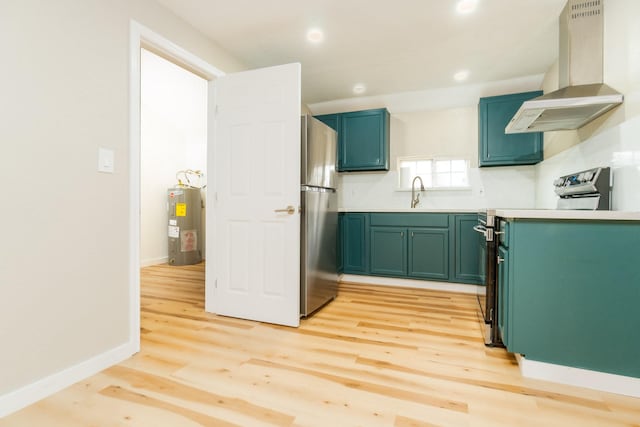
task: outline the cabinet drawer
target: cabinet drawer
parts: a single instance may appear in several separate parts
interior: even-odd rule
[[[421,213],[403,213],[399,214],[395,213],[370,213],[370,225],[375,226],[389,226],[412,227],[427,227],[448,228],[449,214]]]

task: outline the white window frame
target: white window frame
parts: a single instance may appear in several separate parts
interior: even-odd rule
[[[403,187],[403,175],[401,165],[404,162],[430,161],[432,165],[430,173],[431,177],[430,179],[423,179],[425,188],[430,191],[449,191],[470,190],[471,186],[469,180],[470,163],[469,159],[464,157],[448,156],[405,156],[397,158],[397,168],[398,172],[397,191],[411,191],[411,182],[406,182]],[[439,161],[453,161],[455,160],[464,161],[466,164],[466,185],[452,186],[434,186],[434,184],[437,180],[437,172],[434,166]],[[424,174],[418,174],[425,178]],[[413,181],[413,177],[417,174],[414,174],[411,178]]]

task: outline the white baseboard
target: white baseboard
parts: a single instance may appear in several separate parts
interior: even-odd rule
[[[168,256],[164,256],[164,257],[153,258],[145,259],[141,259],[140,262],[140,267],[144,267],[161,264],[164,264],[168,262]]]
[[[133,355],[136,351],[136,346],[132,343],[126,343],[83,362],[75,365],[55,374],[49,376],[4,395],[0,396],[0,419],[53,394],[77,382],[87,378],[107,368],[119,363]]]
[[[477,294],[484,286],[469,284],[446,282],[442,282],[408,279],[384,277],[344,274],[339,277],[339,282],[350,283],[357,283],[388,286],[407,287],[422,289],[435,290],[450,292]]]
[[[640,378],[631,377],[577,368],[529,360],[522,356],[517,355],[518,362],[522,376],[533,379],[537,379],[586,388],[640,398]]]

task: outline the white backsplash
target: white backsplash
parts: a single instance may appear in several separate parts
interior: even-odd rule
[[[552,183],[555,178],[574,172],[601,166],[611,166],[613,177],[612,201],[614,210],[625,211],[640,211],[640,115],[599,134],[534,166],[472,168],[469,172],[471,188],[467,190],[450,191],[428,190],[422,194],[419,209],[480,209],[484,208],[541,209],[555,209],[557,200]],[[338,199],[340,208],[350,210],[387,209],[404,209],[410,207],[411,192],[397,191],[398,181],[397,170],[388,172],[352,173],[340,173],[338,180]]]
[[[628,211],[640,211],[640,115],[619,125],[606,130],[601,133],[546,160],[537,166],[536,198],[535,203],[536,208],[555,208],[557,200],[552,190],[552,181],[557,177],[595,167],[611,167],[613,178],[612,200],[613,210]]]
[[[535,203],[535,191],[536,179],[534,166],[520,166],[516,167],[472,168],[469,172],[470,189],[450,191],[440,190],[428,190],[422,193],[418,208],[429,209],[480,209],[489,207],[532,208]],[[397,191],[398,181],[397,170],[388,172],[352,173],[339,174],[338,200],[340,208],[350,210],[410,208],[411,192]]]

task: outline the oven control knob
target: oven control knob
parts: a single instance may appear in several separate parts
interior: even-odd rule
[[[586,182],[585,175],[584,173],[580,173],[578,176],[577,182],[582,183]]]
[[[595,174],[591,171],[589,171],[584,173],[584,178],[585,182],[591,181],[594,175]]]

